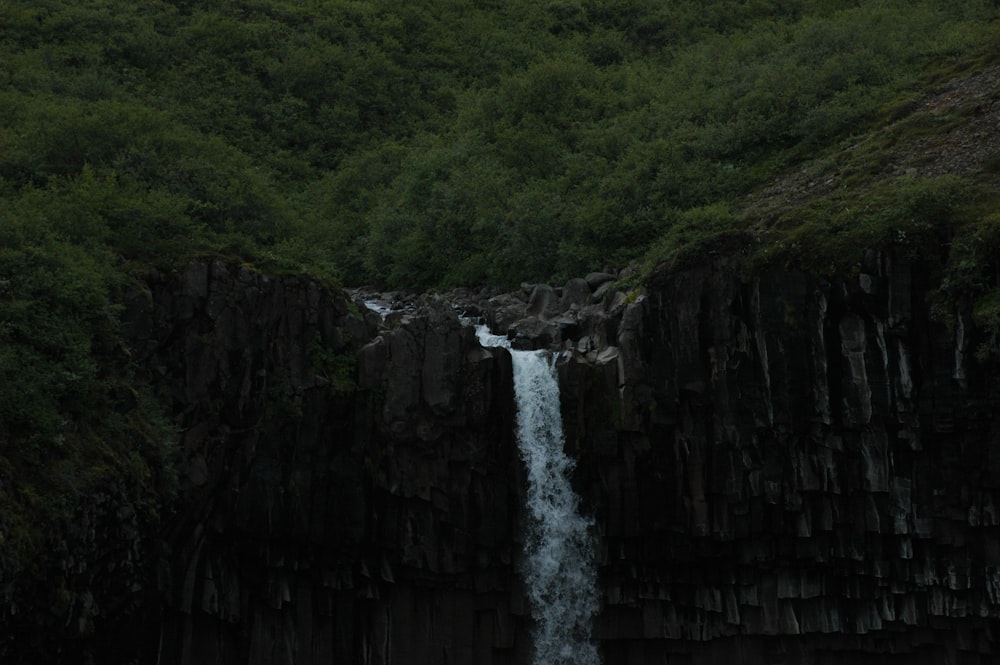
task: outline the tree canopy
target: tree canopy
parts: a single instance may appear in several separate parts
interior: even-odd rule
[[[352,0],[127,3],[114,0],[79,2],[6,2],[0,9],[0,185],[9,224],[43,225],[67,243],[110,251],[124,265],[170,264],[200,252],[241,253],[264,263],[408,289],[560,278],[638,258],[690,209],[738,200],[789,167],[876,123],[885,105],[914,92],[943,64],[988,50],[996,37],[995,3],[900,2],[859,3],[842,0],[686,0],[418,1]]]

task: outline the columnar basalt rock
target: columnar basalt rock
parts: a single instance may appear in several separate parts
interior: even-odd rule
[[[517,495],[516,452],[511,440],[510,359],[504,352],[481,349],[473,333],[444,305],[433,303],[396,320],[390,328],[334,291],[298,277],[272,278],[218,262],[193,264],[178,275],[153,275],[148,291],[132,294],[126,317],[137,364],[147,367],[176,418],[184,479],[160,566],[159,593],[146,662],[197,663],[524,663],[525,608],[514,575],[514,531]]]
[[[608,665],[657,662],[814,663],[991,663],[1000,615],[1000,431],[991,407],[1000,395],[996,369],[974,361],[977,333],[968,313],[959,309],[944,320],[931,318],[925,270],[887,254],[869,252],[857,277],[832,280],[776,268],[744,279],[733,262],[719,258],[698,268],[656,277],[641,290],[617,291],[610,274],[572,280],[560,289],[533,286],[477,304],[487,321],[525,347],[547,347],[561,352],[560,371],[568,450],[580,460],[575,485],[598,520],[604,605],[596,630]]]
[[[974,331],[968,316],[960,310],[950,322],[931,319],[921,269],[887,255],[869,254],[859,277],[834,281],[777,269],[744,282],[732,265],[722,260],[650,283],[645,298],[626,309],[619,326],[617,371],[574,353],[562,366],[567,439],[581,459],[578,480],[600,524],[605,605],[597,630],[609,665],[657,662],[816,663],[981,663],[995,657],[1000,615],[1000,433],[995,413],[1000,387],[996,370],[973,362]]]
[[[194,263],[176,274],[153,275],[125,301],[124,320],[133,360],[175,421],[181,477],[180,496],[167,503],[161,561],[150,584],[148,632],[146,662],[197,663],[528,664],[532,625],[518,569],[523,512],[523,475],[514,443],[510,356],[502,349],[483,349],[452,308],[478,314],[512,336],[538,321],[549,338],[522,336],[525,345],[548,345],[558,353],[567,449],[578,461],[574,486],[596,518],[603,607],[594,630],[606,665],[661,663],[984,663],[996,658],[1000,608],[1000,374],[975,359],[978,334],[970,314],[960,308],[944,321],[930,317],[925,271],[887,255],[869,253],[857,277],[831,281],[778,268],[747,279],[726,259],[653,279],[641,289],[620,290],[609,273],[596,273],[557,289],[529,285],[517,294],[469,292],[453,297],[393,297],[406,306],[384,318],[301,276],[271,277],[227,263]],[[97,639],[125,639],[96,620]]]

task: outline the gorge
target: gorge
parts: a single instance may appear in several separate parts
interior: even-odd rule
[[[132,293],[124,315],[134,358],[169,406],[178,436],[182,488],[158,532],[114,547],[127,533],[109,530],[102,560],[77,559],[68,583],[76,599],[46,642],[52,662],[235,663],[529,663],[535,627],[521,559],[530,519],[524,503],[528,479],[516,446],[513,359],[507,349],[483,347],[452,305],[511,330],[512,346],[563,349],[558,368],[566,452],[576,462],[571,484],[595,523],[599,601],[592,633],[603,663],[988,663],[994,658],[1000,599],[1000,484],[995,365],[975,353],[987,339],[960,303],[943,319],[935,315],[923,267],[890,253],[869,252],[854,277],[831,281],[778,267],[746,278],[725,258],[651,279],[642,290],[616,291],[608,274],[571,281],[559,290],[539,284],[515,294],[471,292],[413,298],[410,307],[382,318],[339,293],[298,277],[271,277],[218,261],[150,277],[148,290]],[[56,612],[43,600],[4,617],[6,635],[35,631],[37,612]],[[142,574],[130,591],[104,584],[127,556]],[[6,662],[32,662],[40,652],[19,651],[20,640],[4,643]]]

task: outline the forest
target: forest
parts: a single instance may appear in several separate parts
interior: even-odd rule
[[[925,113],[927,95],[951,81],[994,70],[1000,63],[1000,8],[994,0],[673,0],[330,0],[4,1],[0,5],[0,594],[12,595],[17,574],[41,566],[40,552],[57,557],[45,529],[69,520],[78,497],[112,485],[145,520],[157,520],[161,498],[173,491],[169,425],[133,367],[120,329],[121,297],[154,271],[171,271],[193,259],[220,257],[272,274],[301,273],[325,283],[412,290],[559,280],[608,267],[636,266],[634,280],[723,251],[741,255],[748,269],[777,262],[833,274],[851,271],[865,248],[891,246],[917,254],[933,249],[943,308],[958,297],[971,299],[984,326],[1000,328],[995,256],[1000,243],[1000,158],[995,151],[961,168],[922,168],[938,159],[935,141],[986,113],[976,100]]]
[[[743,198],[802,161],[828,155],[915,101],[931,82],[995,57],[997,7],[989,2],[862,3],[828,0],[503,2],[425,0],[406,3],[337,0],[326,2],[6,2],[1,9],[0,192],[4,199],[4,246],[35,247],[54,258],[82,252],[109,272],[86,276],[96,283],[206,253],[233,255],[267,266],[410,290],[477,284],[513,285],[526,280],[558,280],[606,265],[621,266],[684,229],[740,226]]]

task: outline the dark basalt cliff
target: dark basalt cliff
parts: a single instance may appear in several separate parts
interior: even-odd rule
[[[975,363],[976,333],[968,313],[958,310],[946,323],[931,320],[921,268],[872,253],[858,278],[830,283],[804,274],[774,271],[745,283],[723,262],[663,278],[643,301],[627,308],[618,331],[619,361],[603,365],[571,360],[562,368],[569,443],[581,458],[579,485],[598,516],[605,606],[595,631],[609,663],[992,663],[1000,633],[1000,429],[995,415],[999,384],[996,369]]]
[[[154,280],[150,292],[132,301],[129,314],[139,360],[149,366],[173,406],[181,436],[184,493],[169,532],[159,574],[158,610],[150,618],[143,663],[479,663],[520,661],[528,642],[515,643],[516,625],[524,623],[525,611],[511,571],[518,496],[516,462],[510,428],[512,405],[509,355],[483,349],[447,306],[428,306],[377,336],[378,317],[311,282],[296,278],[268,279],[244,269],[198,263],[179,276]],[[491,660],[493,648],[508,654]]]
[[[725,260],[658,278],[641,293],[615,293],[605,275],[476,303],[495,326],[512,329],[522,344],[545,343],[565,349],[559,367],[568,450],[579,460],[574,483],[597,522],[597,549],[604,603],[594,629],[607,665],[723,663],[990,663],[995,658],[1000,614],[1000,376],[975,358],[978,331],[960,308],[946,321],[931,320],[922,269],[873,252],[856,278],[832,282],[779,269],[746,280]],[[125,318],[134,358],[175,418],[182,475],[181,495],[164,509],[166,529],[136,626],[98,624],[90,641],[102,661],[192,664],[525,664],[530,662],[531,622],[519,576],[523,478],[515,444],[510,356],[506,351],[482,348],[444,300],[425,297],[387,320],[302,277],[271,278],[223,263],[195,263],[178,275],[157,275],[128,301]]]

